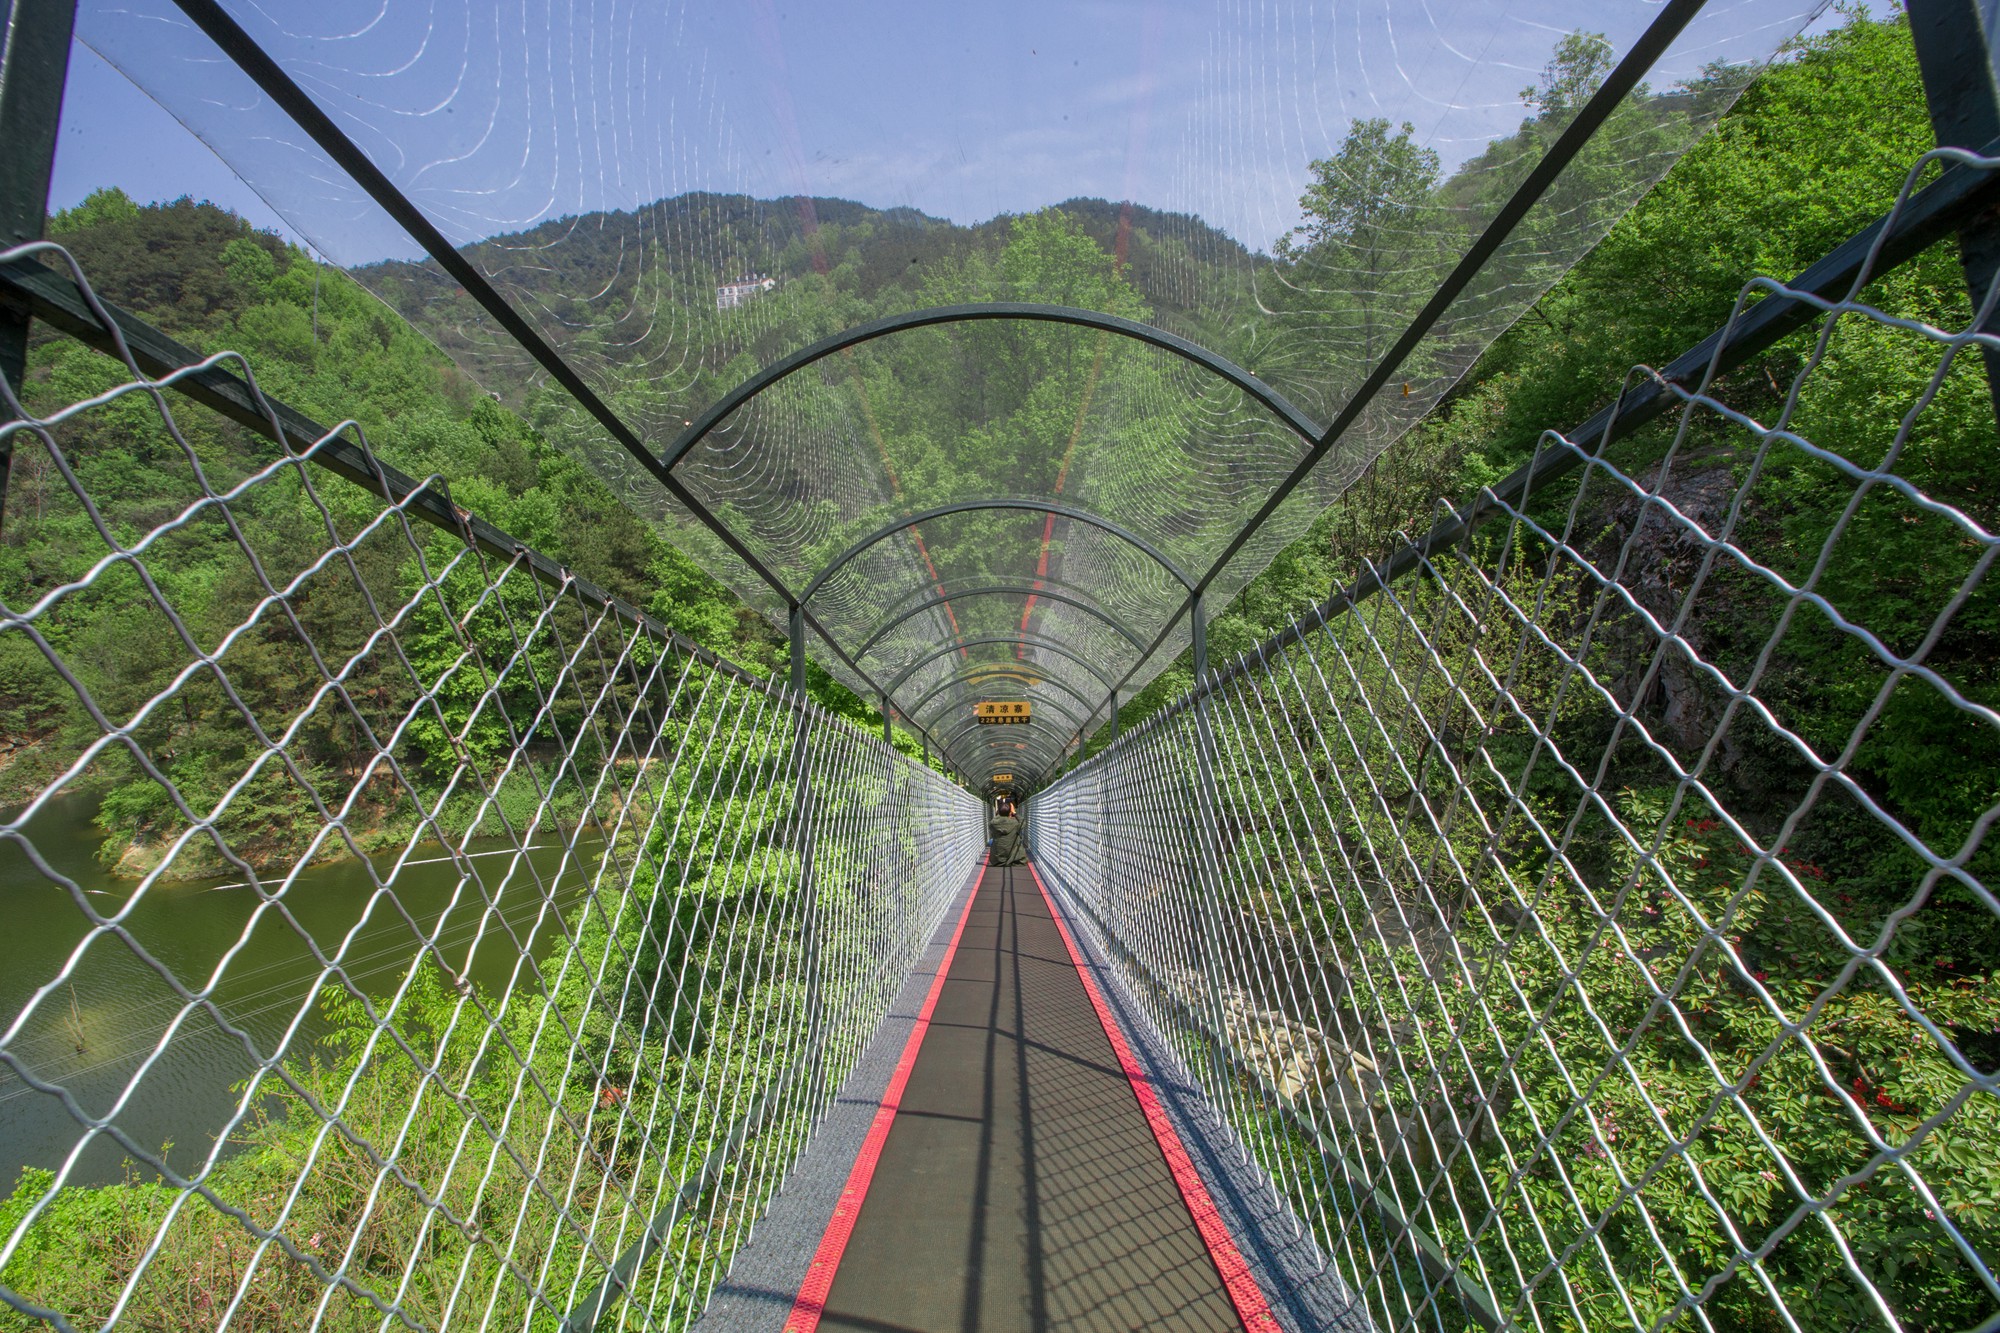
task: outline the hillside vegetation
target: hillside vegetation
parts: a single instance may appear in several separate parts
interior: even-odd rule
[[[105,300],[138,313],[188,345],[244,353],[263,391],[330,426],[351,418],[382,459],[410,474],[445,477],[456,502],[704,645],[767,675],[782,669],[784,646],[771,627],[621,503],[590,470],[491,397],[352,279],[207,203],[140,206],[107,189],[50,223]],[[129,718],[168,681],[187,650],[127,566],[115,566],[89,590],[67,597],[39,626],[108,717]],[[56,435],[89,498],[122,541],[132,541],[197,498],[188,460],[149,404],[127,399],[115,410],[83,414]],[[44,448],[17,448],[0,543],[0,599],[22,607],[84,575],[105,550],[92,521]],[[99,725],[30,639],[0,635],[0,778],[8,805],[28,800],[101,733]],[[181,530],[146,569],[196,643],[214,643],[243,623],[265,593],[243,545],[222,522],[200,521]],[[135,735],[195,809],[217,801],[261,749],[219,687],[199,680],[138,728]],[[106,862],[133,876],[150,869],[181,824],[164,791],[121,747],[110,747],[70,789],[101,796]],[[253,866],[282,866],[302,850],[318,825],[302,785],[272,774],[222,810],[220,831]],[[303,706],[316,677],[298,630],[267,615],[232,650],[232,683],[262,717],[281,719]],[[324,521],[304,491],[265,486],[233,506],[249,549],[264,552],[267,577],[298,568],[315,553],[290,538],[299,531],[324,532]],[[79,344],[43,331],[31,350],[26,397],[32,409],[51,412],[123,382],[122,367]],[[302,635],[333,661],[358,648],[370,625],[357,582],[320,578],[291,601]],[[175,422],[213,485],[226,486],[272,461],[270,442],[201,410],[179,410]],[[353,781],[373,751],[350,718],[319,714],[290,747],[310,782],[337,793]],[[366,684],[381,721],[409,709],[417,679],[439,680],[459,649],[448,635],[405,635],[412,673],[381,665]],[[416,809],[379,776],[354,832],[363,847],[394,845],[415,828]],[[409,548],[378,541],[358,551],[362,579],[381,593],[414,587],[419,574]],[[808,685],[824,705],[872,725],[877,715],[814,664]],[[418,765],[416,779],[438,793],[456,761],[440,736],[433,763]],[[220,858],[196,846],[168,871],[183,877],[220,873]],[[329,479],[322,497],[344,514],[367,502]],[[460,832],[470,810],[446,806],[443,829]]]
[[[1334,997],[1320,1022],[1381,1062],[1362,1109],[1328,1092],[1323,1109],[1348,1151],[1381,1151],[1396,1199],[1420,1200],[1438,1243],[1551,1328],[1692,1323],[1727,1329],[1778,1328],[1773,1292],[1802,1329],[1990,1327],[1999,1307],[1977,1264],[2000,1252],[2000,1103],[1982,1083],[2000,1067],[2000,859],[1989,830],[2000,801],[2000,591],[1985,570],[2000,515],[1994,399],[1977,353],[1948,354],[1944,337],[1973,318],[1955,243],[1946,242],[1872,283],[1859,298],[1883,314],[1806,329],[1709,387],[1719,404],[1655,422],[1610,452],[1618,472],[1547,486],[1528,510],[1550,537],[1498,524],[1281,658],[1324,693],[1254,672],[1238,711],[1218,706],[1221,852],[1275,949],[1307,951]],[[1439,499],[1460,502],[1613,399],[1635,365],[1662,366],[1726,321],[1748,278],[1795,275],[1888,207],[1932,139],[1908,35],[1901,23],[1856,19],[1777,64],[1643,202],[1490,350],[1434,417],[1401,441],[1215,627],[1222,662],[1436,519]],[[1652,489],[1732,552],[1642,509],[1636,490]],[[1181,667],[1133,703],[1134,721],[1167,703],[1188,683]],[[1295,1122],[1250,1130],[1313,1160]],[[1301,739],[1297,756],[1259,729]],[[1451,1217],[1448,1200],[1492,1202]]]

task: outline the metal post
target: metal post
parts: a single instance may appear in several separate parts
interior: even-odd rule
[[[1937,145],[1978,151],[2000,138],[2000,94],[1996,94],[1995,70],[1991,40],[1980,15],[1980,0],[1907,0],[1911,34]],[[2000,269],[2000,220],[1989,210],[1959,232],[1961,265],[1974,311],[1982,307]],[[2000,354],[1989,348],[1982,350],[1996,418],[2000,418]],[[2000,332],[2000,312],[1995,312],[1978,325],[1981,332]]]
[[[0,246],[12,246],[43,238],[49,186],[75,16],[75,0],[0,0],[0,189]],[[0,309],[0,375],[19,392],[23,384],[30,327],[29,315],[14,309]],[[0,518],[3,522],[11,460],[11,436],[0,440]]]
[[[882,722],[882,735],[884,743],[893,746],[893,739],[888,696],[884,693],[878,695]]]
[[[1224,1044],[1227,1036],[1227,1012],[1223,997],[1220,949],[1226,937],[1219,914],[1218,900],[1222,891],[1223,877],[1218,836],[1220,826],[1219,811],[1215,801],[1215,745],[1209,709],[1209,675],[1204,597],[1197,592],[1190,602],[1197,779],[1196,786],[1196,838],[1197,872],[1208,880],[1197,892],[1213,948],[1205,959],[1214,1024],[1210,1058],[1217,1100],[1224,1098],[1229,1084]]]
[[[1107,796],[1111,783],[1112,763],[1122,764],[1122,759],[1112,759],[1100,764],[1093,778],[1091,808],[1095,818],[1098,857],[1099,895],[1102,900],[1110,900],[1114,891],[1114,875],[1113,832]]]
[[[805,654],[805,621],[803,604],[793,604],[790,609],[789,622],[790,666],[790,691],[796,698],[805,698],[806,667]]]
[[[1115,742],[1119,734],[1119,711],[1118,690],[1114,687],[1110,694],[1109,706],[1110,718],[1110,740]]]
[[[793,800],[793,840],[799,856],[799,891],[806,904],[804,919],[808,926],[802,942],[809,1023],[808,1043],[812,1061],[811,1078],[818,1080],[824,1055],[824,1036],[822,1031],[823,989],[821,943],[817,926],[820,919],[814,872],[816,844],[813,835],[815,793],[813,784],[811,715],[805,707],[806,695],[805,643],[806,625],[804,605],[794,602],[789,609],[788,632],[790,655],[789,691],[793,705],[792,742],[797,752],[793,770],[798,778]]]

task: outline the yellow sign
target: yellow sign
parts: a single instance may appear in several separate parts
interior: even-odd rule
[[[975,703],[975,717],[980,725],[1010,724],[1025,724],[1031,721],[1031,705],[1024,701],[988,701]]]
[[[992,782],[996,784],[1010,784],[1013,780],[1013,776],[1010,771],[1009,773],[997,773],[993,775]]]

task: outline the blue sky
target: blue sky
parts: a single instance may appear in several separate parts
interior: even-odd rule
[[[626,207],[693,189],[844,196],[879,206],[908,205],[965,223],[1089,194],[1196,213],[1260,249],[1292,225],[1308,161],[1333,151],[1352,116],[1405,119],[1452,164],[1519,123],[1519,98],[1562,33],[1581,27],[1607,33],[1622,50],[1658,11],[1644,0],[1223,0],[1208,3],[1024,0],[1007,5],[773,0],[688,4],[595,0],[268,1],[231,10],[456,240],[468,240],[599,207]],[[309,241],[339,263],[410,253],[410,245],[161,0],[83,0],[78,32],[91,49],[74,58],[52,201],[62,207],[111,182],[142,199],[205,196]],[[1713,0],[1655,80],[1664,83],[1713,59],[1759,60],[1802,23],[1810,0]]]
[[[143,202],[169,201],[185,195],[212,200],[251,219],[258,226],[291,234],[289,227],[214,153],[179,126],[168,113],[117,70],[81,45],[73,49],[50,194],[51,211],[76,206],[91,190],[113,183]]]

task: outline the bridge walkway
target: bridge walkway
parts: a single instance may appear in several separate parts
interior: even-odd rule
[[[927,1025],[919,1018],[785,1328],[884,1333],[908,1330],[1241,1329],[1244,1307],[1260,1326],[1261,1303],[1164,1115],[1143,1106],[1132,1055],[1112,1037],[1035,872],[1023,866],[986,868],[932,989]],[[1208,1210],[1207,1239],[1189,1207]],[[1240,1274],[1227,1284],[1218,1262]]]

